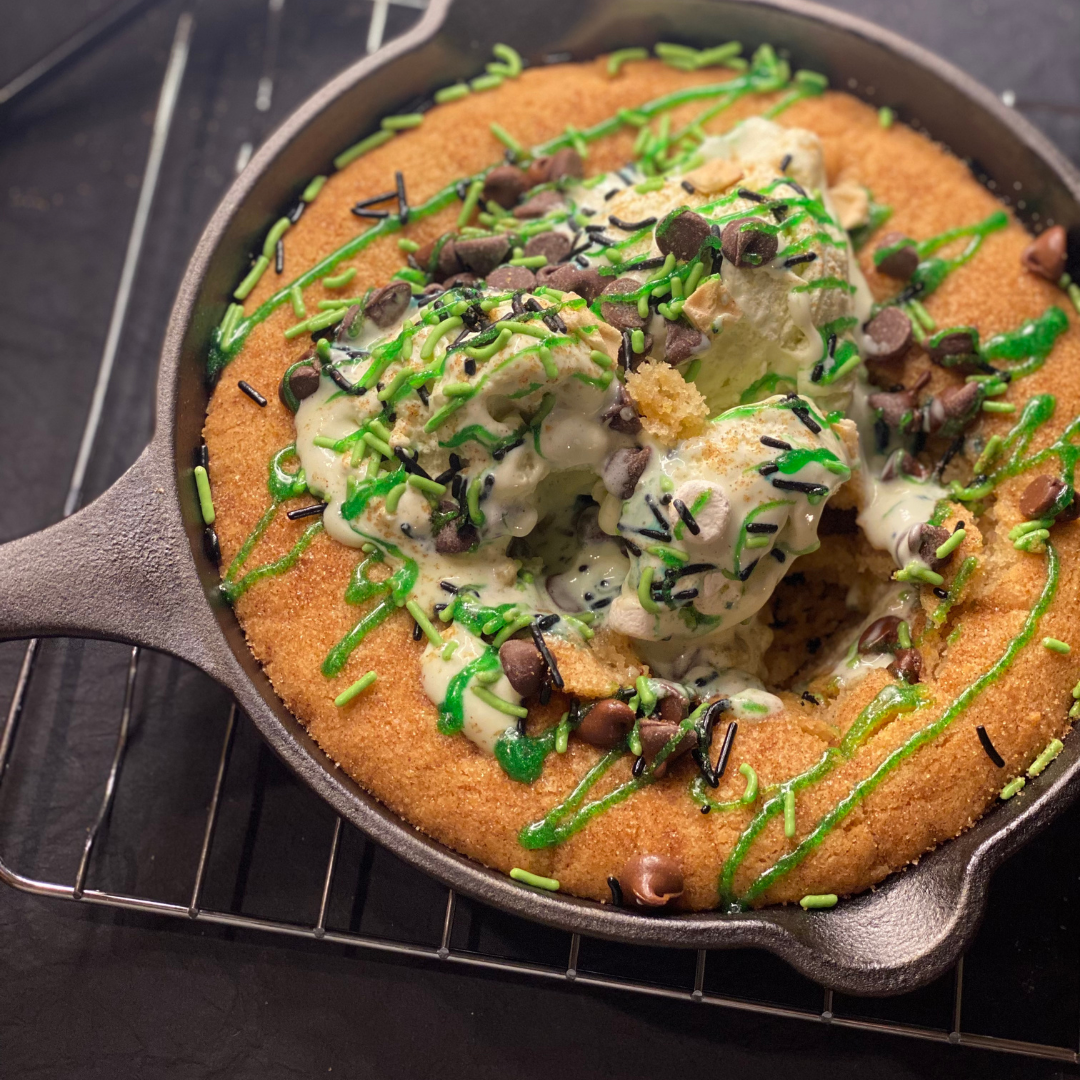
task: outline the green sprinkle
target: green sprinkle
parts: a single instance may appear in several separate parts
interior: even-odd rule
[[[356,275],[356,267],[350,267],[339,275],[326,277],[322,279],[323,285],[329,289],[336,289],[341,288],[350,283]]]
[[[425,340],[420,353],[421,360],[430,360],[433,356],[436,345],[440,339],[452,331],[457,330],[464,324],[460,316],[452,316],[442,322],[431,331]]]
[[[1060,753],[1064,747],[1063,743],[1060,739],[1054,738],[1032,763],[1027,770],[1028,778],[1034,778],[1041,774],[1045,769]]]
[[[1080,718],[1080,701],[1077,701],[1070,709],[1068,714],[1069,718],[1074,719]]]
[[[1080,286],[1072,281],[1067,287],[1066,291],[1077,313],[1080,314]]]
[[[648,123],[648,118],[645,114],[633,109],[621,108],[616,114],[619,121],[630,126],[640,129]]]
[[[650,681],[646,676],[642,675],[637,677],[635,684],[640,704],[644,715],[650,715],[657,702],[657,696],[653,689]]]
[[[455,382],[442,385],[442,389],[445,396],[450,397],[466,397],[472,395],[473,389],[471,384],[463,382]]]
[[[517,157],[521,157],[525,156],[525,150],[521,143],[512,136],[499,123],[493,122],[490,125],[490,129],[493,135]]]
[[[362,437],[364,442],[376,450],[386,458],[394,458],[393,451],[389,444],[370,431],[366,431]]]
[[[460,228],[466,226],[476,208],[483,189],[484,182],[482,178],[476,178],[471,183],[468,189],[459,214],[457,223]]]
[[[925,331],[932,332],[937,329],[937,325],[924,306],[918,299],[913,299],[908,302],[907,306],[909,310],[915,317],[922,326]]]
[[[313,443],[316,447],[334,450],[338,450],[339,445],[339,441],[328,437],[319,435],[313,438]]]
[[[722,45],[699,51],[695,58],[696,68],[721,65],[737,57],[742,52],[742,43],[733,41]]]
[[[376,681],[377,677],[377,673],[373,670],[368,672],[346,689],[334,699],[334,705],[338,707],[342,707],[347,704]]]
[[[641,756],[642,752],[642,748],[639,725],[635,724],[628,737],[628,748],[630,752],[635,758]],[[640,704],[639,696],[635,695],[628,704],[636,712]]]
[[[446,491],[446,485],[416,474],[409,474],[407,481],[408,485],[430,494],[437,496],[442,496]]]
[[[306,203],[312,203],[321,191],[327,179],[326,175],[320,175],[313,178],[305,188],[301,195],[301,200]]]
[[[385,500],[385,506],[386,512],[391,514],[396,513],[399,502],[406,489],[407,485],[404,481],[392,488],[388,493]]]
[[[419,127],[423,122],[423,114],[419,113],[414,113],[385,117],[381,121],[381,130],[393,132]]]
[[[512,320],[506,320],[499,323],[503,329],[508,329],[513,333],[519,333],[538,338],[546,338],[552,336],[551,332],[542,324],[538,323],[531,323]]]
[[[334,298],[332,299],[326,299],[319,301],[317,306],[320,311],[336,310],[344,314],[344,310],[350,305],[346,298]]]
[[[912,641],[908,625],[905,621],[901,621],[897,627],[897,637],[899,646],[906,649],[912,647]]]
[[[746,538],[743,547],[749,549],[768,547],[771,542],[771,537],[764,535],[753,535]]]
[[[592,350],[590,353],[590,359],[600,367],[606,370],[611,368],[613,362],[607,354],[598,350]]]
[[[688,59],[696,61],[698,56],[698,50],[691,47],[675,43],[659,42],[654,47],[655,55],[663,59]]]
[[[242,301],[250,294],[269,265],[269,259],[264,255],[258,258],[242,281],[237,287],[233,294],[236,300]]]
[[[1053,524],[1053,519],[1049,518],[1035,519],[1023,522],[1011,529],[1008,535],[1009,539],[1014,541],[1036,530],[1047,529]]]
[[[570,732],[569,719],[568,721],[569,714],[564,712],[556,728],[555,741],[555,751],[559,754],[565,754],[568,747],[568,737]]]
[[[533,256],[522,256],[509,259],[508,265],[524,267],[532,269],[539,269],[547,264],[547,257],[541,254]]]
[[[285,330],[284,335],[287,340],[291,340],[302,334],[328,327],[341,320],[341,306],[332,310],[323,312]]]
[[[539,357],[545,371],[546,376],[550,380],[557,378],[559,374],[558,368],[553,359],[550,349],[546,346],[541,345],[539,348]]]
[[[838,895],[829,893],[831,894],[813,894],[805,896],[799,902],[801,907],[805,910],[822,910],[834,908],[838,902]]]
[[[644,60],[648,58],[648,50],[642,47],[632,47],[614,51],[609,55],[607,63],[607,72],[610,78],[617,76],[621,68],[626,62],[634,60]],[[620,119],[622,119],[621,113],[627,110],[620,110]]]
[[[662,473],[659,480],[659,484],[662,492],[666,493],[673,492],[675,489],[674,481],[668,476],[666,474]]]
[[[403,237],[397,241],[399,249],[407,253],[413,253],[419,250],[420,245],[413,240]]]
[[[631,330],[631,345],[632,349],[635,354],[640,354],[644,353],[645,346],[643,330],[639,329]]]
[[[1011,413],[1015,412],[1016,408],[1014,404],[1006,402],[990,401],[984,401],[981,407],[983,412],[992,413]]]
[[[276,221],[269,231],[265,239],[262,254],[268,259],[273,258],[277,244],[287,230],[291,227],[292,223],[288,217],[282,217]]]
[[[243,312],[243,308],[241,304],[235,303],[231,303],[227,306],[225,314],[219,325],[219,334],[221,343],[226,345],[231,337],[236,324]]]
[[[658,268],[650,275],[646,279],[646,284],[668,276],[674,271],[676,264],[676,260],[673,253],[668,253],[662,266]]]
[[[460,99],[466,96],[471,92],[469,86],[463,82],[442,88],[434,94],[434,100],[440,104]]]
[[[999,793],[999,798],[1004,801],[1009,800],[1021,790],[1026,784],[1026,780],[1022,775],[1015,778],[1004,786]]]
[[[891,128],[895,119],[895,114],[893,110],[886,106],[882,106],[878,112],[878,117],[879,125],[885,129]]]
[[[532,615],[522,615],[507,624],[494,638],[491,644],[493,648],[499,649],[503,643],[516,633],[529,626],[532,621]]]
[[[749,763],[742,763],[739,768],[739,772],[746,780],[746,786],[740,800],[741,804],[748,805],[754,802],[757,796],[758,790],[758,778],[756,772]]]
[[[353,161],[390,140],[395,133],[384,129],[376,132],[345,150],[334,159],[334,168],[342,169]]]
[[[944,578],[919,562],[912,562],[902,569],[893,574],[895,580],[904,582],[917,581],[934,586],[942,586]]]
[[[691,361],[683,375],[684,381],[693,383],[696,378],[700,370],[702,362],[700,357],[694,357]]]
[[[490,74],[473,79],[470,83],[471,89],[475,92],[480,92],[497,88],[503,84],[503,76]]]
[[[471,684],[470,689],[480,700],[504,714],[521,718],[527,718],[528,710],[523,706],[511,703],[493,693],[485,687]]]
[[[449,661],[453,654],[460,644],[457,640],[446,641],[441,653],[441,659],[444,661]]]
[[[498,336],[486,346],[467,347],[462,350],[466,355],[480,361],[487,361],[497,352],[504,347],[513,332],[504,327],[499,332]]]
[[[944,559],[953,553],[966,538],[966,529],[961,528],[954,531],[947,540],[937,547],[935,553],[936,559]]]
[[[654,615],[659,613],[660,609],[657,603],[651,597],[651,587],[655,567],[649,566],[641,570],[637,591],[639,601],[644,610]]]
[[[212,525],[216,517],[212,498],[209,480],[206,470],[202,465],[197,465],[194,470],[195,481],[202,517],[206,525]]]
[[[783,800],[784,832],[786,838],[790,839],[794,837],[796,832],[795,792],[793,787],[788,787],[784,792]]]
[[[662,177],[653,177],[642,182],[636,185],[634,189],[638,194],[645,194],[657,191],[664,187],[665,182]]]
[[[298,284],[295,284],[290,287],[288,296],[291,302],[294,314],[297,319],[304,319],[307,315],[307,311],[303,299],[301,290]]]
[[[492,48],[492,52],[496,57],[505,62],[511,73],[511,77],[517,77],[521,72],[523,68],[523,62],[522,58],[518,52],[510,46],[502,43],[495,43]]]
[[[415,600],[408,600],[405,605],[406,609],[412,616],[432,645],[436,647],[442,647],[444,643],[443,639],[426,614]]]
[[[1071,646],[1067,643],[1058,639],[1050,637],[1046,637],[1042,641],[1043,646],[1049,650],[1063,655],[1067,655],[1071,653]]]
[[[509,876],[516,881],[549,891],[555,892],[559,890],[560,884],[558,880],[533,874],[516,867],[511,869]]]
[[[482,487],[479,477],[478,477],[468,485],[466,500],[470,518],[474,525],[480,526],[484,525],[486,521],[486,516],[483,511],[479,508],[479,498]]]
[[[577,617],[563,614],[562,619],[586,641],[590,640],[595,636],[594,631]]]
[[[994,434],[987,442],[982,453],[974,464],[973,470],[975,475],[984,473],[998,456],[1004,444],[1002,437]]]

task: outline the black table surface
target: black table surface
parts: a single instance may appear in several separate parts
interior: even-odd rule
[[[340,1075],[480,1077],[662,1077],[710,1072],[735,1078],[785,1070],[801,1077],[1072,1076],[1076,1067],[656,999],[390,960],[343,948],[35,898],[0,886],[0,1077],[258,1077]],[[133,460],[150,435],[156,355],[173,294],[197,236],[232,177],[244,143],[255,145],[305,96],[364,51],[373,14],[389,38],[415,21],[421,0],[269,0],[280,29],[276,51],[266,52],[267,0],[160,0],[0,115],[0,460],[8,463],[9,497],[0,502],[0,541],[38,529],[60,517],[97,373],[143,172],[157,97],[179,14],[188,9],[196,20],[190,55],[86,484],[87,499],[101,492]],[[49,643],[36,670],[19,750],[0,798],[0,855],[32,873],[68,881],[99,786],[88,789],[84,778],[111,753],[129,651],[108,644]],[[967,971],[977,1030],[1075,1047],[1079,997],[1080,921],[1074,809],[998,874],[987,921]],[[1024,110],[1075,160],[1080,161],[1080,2],[1076,0],[835,0],[832,5],[874,19],[948,57]],[[98,880],[127,889],[167,888],[151,852],[190,847],[200,823],[214,752],[181,763],[180,810],[158,820],[154,809],[172,782],[156,758],[172,731],[199,732],[216,747],[228,703],[219,689],[175,661],[144,659],[133,703],[134,755],[145,755],[143,780],[114,809],[116,841],[93,870]],[[333,820],[321,805],[298,807],[284,780],[247,730],[234,753],[271,791],[270,813],[307,822],[259,880],[258,850],[243,883],[273,909],[281,874],[317,873],[324,837],[313,833]],[[58,0],[7,1],[0,43],[0,85],[71,34],[106,5]],[[24,649],[0,645],[0,707],[11,698]],[[750,954],[742,966],[786,985],[782,964]],[[259,78],[273,75],[273,95],[255,107]],[[356,857],[377,864],[385,856],[367,850]],[[886,1002],[863,1014],[890,1016]],[[980,967],[979,948],[996,960]]]

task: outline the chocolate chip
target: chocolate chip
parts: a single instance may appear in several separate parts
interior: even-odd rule
[[[900,391],[878,392],[868,396],[867,403],[871,409],[880,410],[883,422],[891,428],[898,429],[903,425],[905,428],[911,425],[917,406],[917,396],[914,390],[906,389]]]
[[[911,320],[900,308],[893,306],[882,309],[866,326],[865,333],[868,340],[867,354],[870,358],[886,362],[901,360],[911,346],[913,338]]]
[[[881,480],[888,481],[903,475],[921,480],[928,478],[930,470],[907,451],[903,449],[897,449],[889,458],[881,472]]]
[[[475,274],[467,272],[459,272],[445,279],[443,283],[444,291],[457,287],[468,286],[474,285],[479,280]]]
[[[642,426],[636,404],[621,384],[617,384],[615,400],[598,415],[600,420],[607,423],[612,430],[625,434],[632,435],[636,434],[641,430]]]
[[[538,283],[546,285],[564,292],[575,292],[591,304],[600,294],[606,280],[594,269],[582,269],[566,263],[555,266],[548,265],[539,269],[536,276]]]
[[[922,662],[921,654],[917,648],[903,648],[897,650],[894,660],[887,669],[891,675],[897,678],[901,678],[908,683],[919,683],[921,674]]]
[[[1032,243],[1025,248],[1021,256],[1022,263],[1026,269],[1055,283],[1058,282],[1065,270],[1067,258],[1067,234],[1063,226],[1055,225],[1041,233]]]
[[[434,276],[439,280],[443,280],[463,271],[464,267],[457,254],[455,238],[446,236],[438,249],[435,258]]]
[[[858,511],[857,507],[839,508],[827,503],[823,508],[819,519],[818,536],[841,535],[855,535],[858,531],[857,519]]]
[[[639,315],[636,302],[616,302],[608,300],[601,303],[601,314],[604,320],[617,329],[643,329],[647,321]],[[612,281],[603,288],[601,297],[610,297],[638,291],[642,286],[630,276],[623,276]]]
[[[468,551],[479,541],[479,536],[475,526],[469,523],[459,526],[457,522],[449,522],[440,529],[435,538],[436,551],[440,554],[460,554]]]
[[[455,241],[455,251],[465,269],[480,277],[484,277],[502,263],[510,253],[510,241],[504,234]]]
[[[544,672],[545,664],[539,651],[532,641],[521,639],[509,639],[500,646],[499,657],[504,674],[514,690],[523,697],[530,697],[539,691]]]
[[[722,256],[739,269],[756,268],[768,263],[776,256],[778,245],[776,234],[764,230],[765,222],[755,217],[746,217],[729,222],[724,228],[721,237]]]
[[[564,201],[563,197],[559,192],[551,190],[539,192],[525,203],[513,209],[513,215],[517,218],[523,220],[539,218],[544,216],[551,211],[563,205]]]
[[[678,722],[672,722],[646,718],[641,721],[639,731],[643,755],[647,765],[652,765],[657,755],[681,730]],[[695,748],[698,742],[696,731],[693,728],[686,730],[674,749],[662,763],[654,769],[654,775],[660,777],[666,774],[667,766],[677,758]]]
[[[338,338],[356,338],[362,322],[361,315],[361,308],[359,304],[354,304],[348,308],[338,327]],[[399,282],[395,285],[405,285],[407,295],[411,298],[411,292],[406,282]]]
[[[651,450],[648,446],[643,448],[622,448],[613,452],[604,463],[601,474],[606,489],[616,497],[625,500],[631,497],[650,459]]]
[[[524,248],[525,257],[533,257],[539,255],[545,256],[549,264],[556,264],[565,260],[571,249],[571,239],[564,234],[553,231],[548,231],[536,235],[530,238]]]
[[[314,349],[310,348],[283,373],[278,392],[279,400],[291,411],[295,412],[300,402],[315,393],[319,389],[321,366]]]
[[[486,280],[489,288],[499,290],[519,290],[528,291],[536,286],[536,276],[528,267],[516,266],[500,266],[488,274]]]
[[[898,616],[890,615],[879,618],[871,623],[862,633],[859,638],[857,647],[859,654],[883,653],[891,650],[898,643],[897,628],[902,620]]]
[[[372,320],[377,327],[386,328],[398,321],[409,305],[412,295],[409,283],[404,281],[395,281],[375,291],[370,298],[364,308],[365,315]]]
[[[919,264],[919,257],[914,240],[898,232],[888,232],[879,239],[874,252],[874,265],[880,273],[897,279],[906,280],[912,276]]]
[[[657,715],[662,722],[678,724],[689,715],[689,700],[683,691],[673,683],[656,680],[653,684],[660,686],[664,691],[658,702]]]
[[[948,540],[951,534],[948,529],[941,526],[934,526],[924,523],[916,523],[909,532],[907,542],[909,550],[913,552],[932,570],[936,571],[945,566],[952,560],[954,552],[950,552],[946,557],[939,559],[936,555],[937,549]]]
[[[566,178],[580,179],[584,178],[584,163],[580,154],[572,148],[563,148],[553,153],[547,166],[548,180],[555,181]]]
[[[928,339],[925,345],[926,350],[935,363],[945,368],[966,367],[981,367],[981,361],[978,355],[979,339],[978,331],[972,327],[963,327],[941,332]]]
[[[551,179],[550,173],[551,169],[551,157],[546,155],[535,157],[526,168],[525,179],[529,189],[547,182]]]
[[[677,260],[690,260],[697,255],[702,245],[710,233],[710,223],[702,216],[684,207],[680,207],[666,215],[656,227],[655,237],[658,248],[663,255],[673,254]]]
[[[1066,486],[1059,478],[1047,475],[1039,475],[1028,484],[1019,500],[1019,509],[1026,519],[1032,520],[1044,517],[1053,509]]]
[[[670,363],[675,364],[687,359],[701,346],[703,339],[701,332],[680,322],[675,322],[665,319],[666,333],[664,347],[664,359]]]
[[[633,856],[623,867],[618,878],[624,904],[631,906],[658,908],[664,906],[680,897],[684,889],[684,879],[680,864],[676,859],[668,856],[645,854]]]
[[[587,711],[576,731],[577,736],[591,745],[606,749],[611,749],[619,744],[634,725],[636,714],[626,703],[613,698],[599,700]]]
[[[483,202],[493,201],[506,210],[514,207],[529,186],[524,171],[515,166],[507,164],[492,169],[485,178],[482,195]]]

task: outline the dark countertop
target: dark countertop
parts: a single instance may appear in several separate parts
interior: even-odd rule
[[[0,1077],[259,1077],[337,1075],[484,1077],[672,1077],[711,1070],[734,1079],[784,1069],[805,1077],[1076,1076],[1074,1066],[717,1008],[385,957],[341,946],[36,898],[0,886]],[[365,49],[374,8],[367,0],[269,0],[281,33],[267,56],[267,0],[165,0],[147,5],[114,37],[0,115],[0,372],[0,458],[18,468],[18,494],[0,504],[0,541],[37,529],[60,517],[89,405],[145,165],[156,101],[180,11],[196,18],[190,56],[86,482],[87,498],[99,493],[130,463],[149,436],[156,352],[182,268],[206,220],[230,181],[243,143],[256,144],[305,96]],[[40,654],[10,770],[0,791],[0,857],[25,873],[70,883],[112,752],[131,650],[102,643],[48,643]],[[163,657],[144,657],[131,697],[132,739],[107,837],[91,864],[91,884],[164,899],[186,898],[229,704],[222,692],[197,673]],[[964,1030],[1075,1047],[1080,1018],[1080,887],[1074,838],[1080,815],[1073,809],[997,874],[986,924],[966,964]],[[1013,90],[1018,106],[1080,162],[1080,4],[1077,0],[845,1],[831,5],[877,20],[955,61],[998,92]],[[240,721],[202,902],[272,918],[297,917],[296,896],[317,898],[334,818],[291,779]],[[437,940],[446,892],[347,831],[330,904],[331,925],[422,942]],[[0,84],[106,5],[40,0],[10,9],[0,41]],[[765,954],[711,956],[710,987],[818,1010],[821,992]],[[456,925],[461,947],[564,963],[564,938],[463,904]],[[836,1013],[949,1027],[952,978],[899,1002],[835,1002]],[[629,954],[586,942],[581,967],[663,980],[693,957]],[[0,707],[8,708],[24,651],[18,643],[0,645]],[[419,3],[374,6],[390,37],[413,23]],[[260,76],[273,76],[273,97],[256,107]]]

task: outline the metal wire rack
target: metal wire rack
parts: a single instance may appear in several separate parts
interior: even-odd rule
[[[1017,1039],[980,990],[989,972],[1025,979],[1024,972],[1009,960],[995,968],[1002,943],[976,944],[976,976],[965,981],[965,960],[935,986],[890,1002],[861,1003],[805,981],[766,954],[686,953],[618,946],[541,928],[487,910],[404,867],[330,812],[276,763],[232,701],[177,661],[114,645],[31,641],[25,649],[0,737],[0,881],[28,894],[247,931],[283,935],[427,963],[651,996],[881,1034],[1029,1056],[1075,1065],[1080,1057],[1073,1038]],[[81,503],[132,290],[192,41],[193,19],[187,11],[179,15],[157,108],[146,167],[93,396],[65,502],[65,514]],[[254,109],[265,113],[270,107],[284,0],[269,0]],[[1075,1033],[1080,1026],[1080,991],[1074,982],[1053,987],[1058,1010],[1049,1031]],[[68,749],[76,760],[79,795],[57,801],[45,772]],[[391,0],[374,0],[365,43],[370,52],[382,44]],[[1067,861],[1066,899],[1079,899],[1074,851],[1051,849],[1050,859]],[[115,705],[90,708],[79,702],[79,688],[108,699],[122,685],[118,721]],[[162,792],[177,794],[180,808],[156,814]],[[245,166],[253,144],[245,139],[234,158],[236,172]],[[180,700],[186,702],[185,722],[163,726]],[[288,851],[281,874],[282,856],[262,853],[268,839]],[[56,869],[71,854],[76,869],[70,881]],[[53,870],[47,874],[16,868],[24,860]],[[93,678],[71,678],[71,667],[93,669]],[[259,861],[274,868],[260,889]],[[420,8],[423,0],[392,0],[407,8]],[[974,997],[976,1020],[964,1027]],[[253,894],[267,911],[251,911]],[[67,743],[81,739],[77,753]]]

